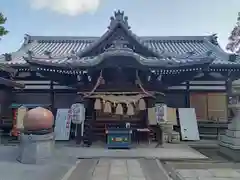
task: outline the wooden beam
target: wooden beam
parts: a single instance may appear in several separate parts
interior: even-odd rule
[[[10,87],[24,88],[26,86],[24,84],[18,83],[12,80],[1,77],[0,78],[0,84]]]

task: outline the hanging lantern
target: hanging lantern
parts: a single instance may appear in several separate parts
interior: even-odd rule
[[[123,115],[123,108],[121,104],[119,103],[116,108],[116,112],[114,112],[118,115]]]
[[[104,112],[107,113],[111,113],[112,111],[112,107],[110,102],[108,101],[107,101],[104,106]]]
[[[146,104],[144,99],[140,99],[139,102],[138,106],[139,104],[139,110],[142,111],[140,110],[145,110],[146,108]]]
[[[96,99],[94,105],[94,109],[97,110],[101,110],[102,109],[102,105],[100,99]]]
[[[127,115],[132,116],[134,115],[134,108],[132,104],[133,103],[129,103],[127,107]]]
[[[71,118],[73,124],[80,124],[85,121],[85,116],[86,110],[83,103],[77,103],[72,105],[70,110]]]

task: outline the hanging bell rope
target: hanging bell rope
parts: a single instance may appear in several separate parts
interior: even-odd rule
[[[112,113],[112,109],[111,102],[107,101],[104,106],[104,112],[107,113]]]
[[[144,99],[140,99],[139,102],[138,107],[139,105],[139,110],[146,110],[146,104]]]
[[[94,87],[91,92],[84,94],[84,98],[91,96],[95,91],[97,88],[101,83],[103,78],[102,75],[102,71],[101,69],[100,74]]]
[[[144,93],[147,95],[155,98],[156,97],[152,94],[148,92],[143,88],[142,83],[139,76],[138,71],[137,69],[136,71],[136,77],[138,84],[140,88],[143,92]]]
[[[132,116],[134,115],[134,108],[132,103],[129,103],[127,106],[127,115]]]
[[[100,99],[96,99],[94,105],[94,109],[97,110],[101,110],[102,108],[101,100]]]
[[[123,108],[121,103],[119,103],[116,108],[116,110],[115,114],[119,115],[123,115]]]

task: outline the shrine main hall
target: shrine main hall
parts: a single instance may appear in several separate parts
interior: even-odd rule
[[[238,55],[228,54],[222,49],[218,43],[216,34],[204,36],[139,36],[135,34],[124,12],[116,11],[110,19],[109,25],[100,37],[62,36],[37,36],[25,35],[23,45],[15,52],[3,54],[0,62],[4,65],[9,66],[17,71],[11,78],[17,82],[26,84],[24,89],[13,88],[9,89],[12,93],[8,96],[12,103],[19,104],[27,104],[50,105],[53,112],[60,108],[70,108],[79,96],[90,98],[86,117],[94,118],[97,122],[118,121],[122,118],[128,121],[135,122],[136,126],[144,126],[146,116],[140,110],[151,108],[153,103],[164,101],[168,107],[177,108],[195,108],[198,121],[217,121],[226,122],[229,116],[228,107],[228,93],[232,86],[232,81],[238,79],[240,67]],[[2,71],[0,75],[10,78],[6,72]],[[93,110],[101,110],[93,114]],[[101,134],[103,127],[100,131],[96,134]],[[119,114],[123,115],[120,119]],[[104,112],[108,112],[107,116]]]

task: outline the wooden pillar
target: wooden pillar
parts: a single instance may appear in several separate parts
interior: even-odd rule
[[[228,106],[229,104],[229,99],[232,93],[232,81],[230,77],[225,81],[226,91],[227,95],[225,96],[227,96],[226,100],[227,114],[227,118],[229,121],[230,113]]]
[[[187,82],[186,83],[186,93],[185,100],[186,108],[190,108],[190,85],[189,81]]]
[[[54,83],[52,80],[50,83],[50,95],[51,109],[52,112],[55,112],[55,103],[54,90],[53,85],[54,87]]]

